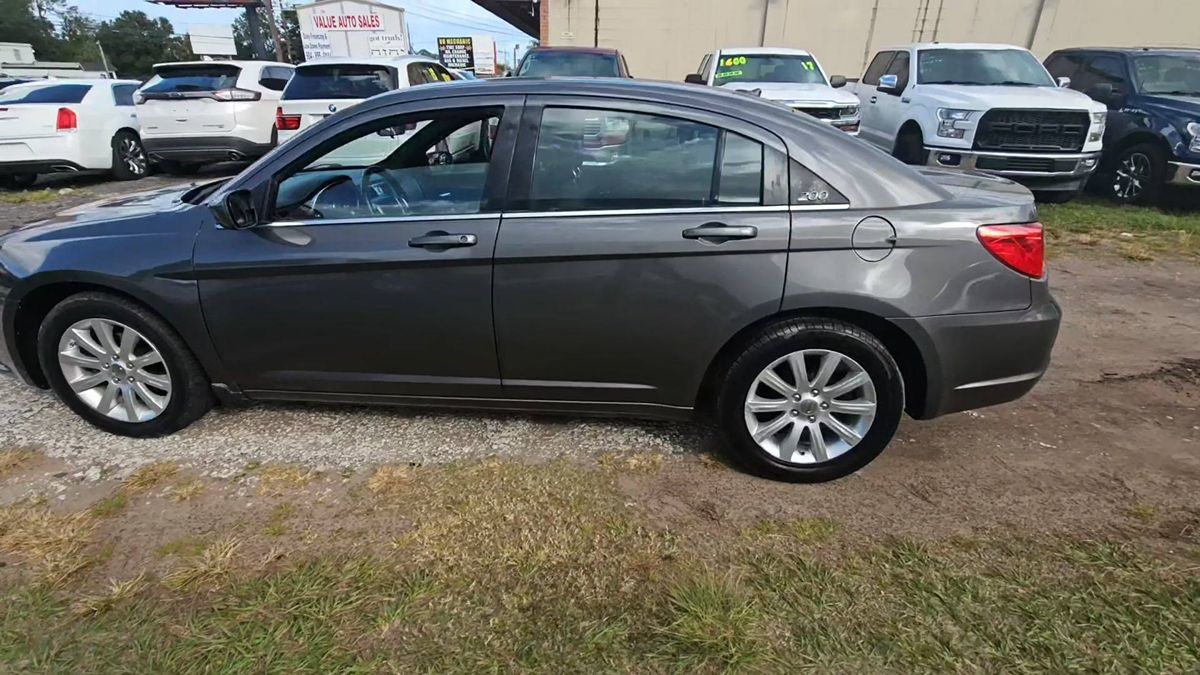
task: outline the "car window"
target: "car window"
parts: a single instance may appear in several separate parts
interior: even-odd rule
[[[730,83],[776,83],[827,84],[826,78],[813,58],[807,55],[773,54],[751,54],[747,55],[723,52],[717,63],[713,84],[719,86]]]
[[[276,220],[359,219],[479,213],[483,202],[492,149],[497,136],[502,109],[495,108],[449,110],[376,120],[343,135],[333,147],[319,150],[301,164],[302,168],[279,181],[275,204]]]
[[[1003,85],[1008,86],[1055,86],[1046,69],[1031,53],[1023,49],[963,49],[931,48],[918,51],[918,84],[951,84],[973,86]]]
[[[215,64],[206,64],[190,65],[164,66],[155,69],[155,76],[142,90],[143,94],[157,94],[219,91],[236,87],[241,70],[238,66]]]
[[[292,70],[287,68],[275,67],[264,67],[262,73],[259,84],[264,87],[276,91],[282,91],[288,83],[292,75]]]
[[[529,209],[540,211],[587,210],[716,206],[722,204],[761,204],[763,152],[761,144],[707,125],[670,117],[611,110],[564,108],[548,108],[544,111],[535,152]],[[722,135],[725,139],[722,157]]]
[[[895,53],[890,51],[885,51],[877,54],[868,67],[863,77],[862,82],[869,85],[878,85],[880,77],[885,73]]]
[[[1068,53],[1064,54],[1053,54],[1045,63],[1046,68],[1054,78],[1067,77],[1072,79],[1072,83],[1071,88],[1077,89],[1076,79],[1078,70],[1084,58],[1082,54],[1076,53]]]
[[[416,86],[430,82],[425,69],[425,64],[421,63],[410,63],[407,68],[408,79],[410,86]]]
[[[1123,91],[1125,84],[1124,65],[1118,57],[1107,55],[1099,55],[1087,60],[1077,73],[1078,83],[1078,88],[1085,90],[1100,84],[1109,84],[1113,86],[1114,91]]]
[[[455,80],[454,76],[444,67],[439,64],[431,64],[431,68],[435,76],[434,80],[437,81],[449,82]]]
[[[546,50],[528,52],[516,76],[541,77],[620,77],[621,75],[616,56],[610,53],[595,53]]]
[[[285,88],[281,98],[286,100],[363,99],[396,89],[396,73],[394,69],[386,66],[363,64],[321,64],[319,65],[307,65],[297,68],[294,75]]]
[[[1200,54],[1142,54],[1134,57],[1133,62],[1135,74],[1141,91],[1147,94],[1172,95],[1196,97],[1200,96]]]
[[[898,82],[895,90],[889,93],[896,95],[900,95],[906,88],[909,82],[910,64],[910,57],[908,52],[901,51],[896,53],[895,57],[887,69],[886,74],[897,76]]]
[[[65,104],[80,103],[91,89],[92,85],[76,84],[54,85],[26,87],[16,87],[0,96],[0,101],[6,105],[32,103],[54,103]]]
[[[139,85],[129,84],[117,84],[112,87],[115,105],[120,106],[134,106],[133,95]]]
[[[708,68],[712,55],[707,53],[702,59],[701,63],[696,72],[701,75],[707,77]]]

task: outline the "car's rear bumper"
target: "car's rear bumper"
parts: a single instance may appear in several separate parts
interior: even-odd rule
[[[1200,188],[1200,164],[1191,164],[1179,162],[1169,162],[1169,170],[1167,178],[1167,182],[1173,185],[1187,186]]]
[[[39,160],[0,162],[0,175],[6,175],[30,173],[34,174],[65,173],[84,171],[88,169],[71,160],[65,159],[37,159]]]
[[[928,147],[926,164],[938,167],[980,171],[1004,177],[1038,191],[1064,191],[1081,189],[1098,165],[1100,156],[1099,152],[1052,153],[984,152],[953,148]]]
[[[207,136],[203,137],[143,137],[143,145],[152,159],[185,162],[211,162],[253,159],[263,156],[275,146],[270,143],[261,144],[236,136]]]
[[[1034,282],[1035,302],[1026,310],[940,316],[898,320],[897,324],[916,340],[926,362],[927,386],[916,407],[910,406],[909,414],[921,420],[955,412],[1009,402],[1027,394],[1041,378],[1048,366],[1061,319],[1061,310],[1049,293],[1044,282]]]

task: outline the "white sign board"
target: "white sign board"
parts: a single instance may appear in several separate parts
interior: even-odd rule
[[[475,74],[480,75],[496,75],[496,48],[494,40],[490,37],[474,36],[472,38],[474,53]]]
[[[236,48],[232,26],[228,24],[224,25],[206,25],[190,24],[188,28],[188,36],[191,49],[193,53],[199,56],[207,55],[218,56],[236,56]]]
[[[324,0],[296,8],[306,60],[324,57],[342,57],[399,56],[408,54],[410,45],[403,9],[366,0]]]

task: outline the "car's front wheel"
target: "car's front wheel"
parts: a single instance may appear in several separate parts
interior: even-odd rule
[[[38,334],[39,361],[51,387],[64,403],[88,422],[105,431],[125,436],[148,437],[166,435],[189,425],[210,410],[213,400],[207,377],[181,338],[161,319],[143,307],[119,297],[103,293],[85,293],[69,297],[53,308],[43,321]]]
[[[118,180],[135,180],[145,177],[150,171],[150,161],[139,138],[131,132],[123,131],[115,136],[112,142],[112,174]]]
[[[734,360],[718,393],[717,416],[724,441],[736,458],[751,471],[768,478],[794,482],[821,482],[843,477],[865,466],[887,446],[896,432],[904,406],[904,388],[899,368],[885,347],[871,334],[851,324],[825,319],[792,319],[769,326]]]

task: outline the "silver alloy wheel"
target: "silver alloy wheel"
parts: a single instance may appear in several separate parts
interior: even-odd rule
[[[1144,190],[1152,175],[1152,159],[1144,153],[1137,152],[1129,155],[1116,170],[1113,187],[1114,194],[1121,199],[1133,199],[1139,196]]]
[[[65,380],[81,401],[104,416],[123,422],[148,422],[162,414],[170,402],[172,394],[172,379],[164,359],[159,351],[149,340],[132,328],[110,319],[94,318],[76,322],[61,336],[58,353],[59,365]]]
[[[121,141],[118,148],[119,159],[124,163],[131,173],[135,175],[143,175],[148,171],[149,162],[144,150],[140,144],[133,138],[129,137],[125,137]]]
[[[824,462],[844,454],[859,444],[871,427],[877,408],[877,396],[873,381],[864,368],[852,358],[833,350],[810,349],[794,352],[778,359],[765,368],[752,383],[746,397],[744,410],[747,429],[754,441],[771,456],[788,463],[809,464]]]

